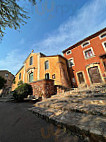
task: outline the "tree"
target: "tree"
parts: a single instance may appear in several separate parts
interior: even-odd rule
[[[6,80],[2,77],[0,75],[0,89],[1,89],[5,86]]]
[[[25,20],[26,19],[29,17],[26,15],[27,13],[22,7],[21,8],[17,2],[18,1],[20,0],[0,0],[0,37],[2,38],[4,35],[4,31],[6,27],[13,28],[16,30],[16,29],[20,28],[21,23],[23,25],[26,23]],[[36,4],[36,0],[28,0],[34,4]]]

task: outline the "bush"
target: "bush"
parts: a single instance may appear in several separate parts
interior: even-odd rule
[[[26,98],[28,95],[32,95],[33,91],[32,90],[32,86],[26,83],[23,84],[17,87],[14,91],[13,96],[15,100],[19,101],[23,101],[25,97]]]
[[[17,85],[19,86],[23,84],[23,82],[24,81],[20,80]]]

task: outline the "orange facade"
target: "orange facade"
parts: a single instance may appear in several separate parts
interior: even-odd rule
[[[53,79],[55,85],[61,85],[66,87],[70,87],[71,83],[70,82],[67,66],[67,60],[63,57],[60,55],[51,56],[47,56],[41,53],[34,53],[32,52],[27,58],[24,62],[24,64],[20,70],[17,73],[15,77],[15,82],[16,82],[13,86],[13,91],[17,86],[19,81],[21,80],[25,83],[29,83],[44,79]]]
[[[79,42],[65,50],[63,52],[65,58],[68,59],[70,68],[71,75],[71,79],[74,87],[82,85],[89,85],[97,83],[101,83],[106,81],[106,72],[105,67],[106,69],[106,64],[104,64],[103,59],[99,57],[102,55],[105,55],[106,53],[106,28],[104,28],[104,29],[94,34]]]

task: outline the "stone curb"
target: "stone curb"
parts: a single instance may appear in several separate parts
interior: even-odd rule
[[[62,110],[51,109],[53,110],[51,111],[47,111],[48,108],[44,108],[35,107],[27,109],[31,111],[39,117],[42,117],[40,118],[44,119],[49,122],[54,123],[52,124],[57,125],[63,128],[65,127],[66,129],[71,131],[77,134],[84,136],[90,137],[92,139],[96,139],[96,142],[105,142],[106,140],[106,132],[105,130],[97,129],[96,128],[92,126],[93,122],[89,122],[89,123],[92,127],[91,128],[82,123],[83,124],[78,124],[77,125],[77,120],[75,116],[76,122],[76,123],[72,122],[74,120],[70,121],[72,119],[65,119],[65,111],[62,112],[61,115],[57,116],[53,114],[56,113]],[[106,122],[105,119],[103,124],[105,125],[104,127],[106,128]],[[70,113],[70,114],[75,113],[76,116],[78,114],[74,112],[73,112]],[[86,116],[86,114],[80,114],[82,117],[82,115]],[[89,115],[91,116],[92,119],[94,116]],[[69,114],[69,112],[67,113]],[[99,117],[98,118],[99,120]]]

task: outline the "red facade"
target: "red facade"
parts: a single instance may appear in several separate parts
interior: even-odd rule
[[[66,57],[68,59],[70,71],[71,78],[73,86],[74,87],[81,86],[79,85],[85,86],[97,83],[101,83],[106,82],[106,28],[105,28],[100,31],[88,37],[72,46],[63,51],[64,57]]]

